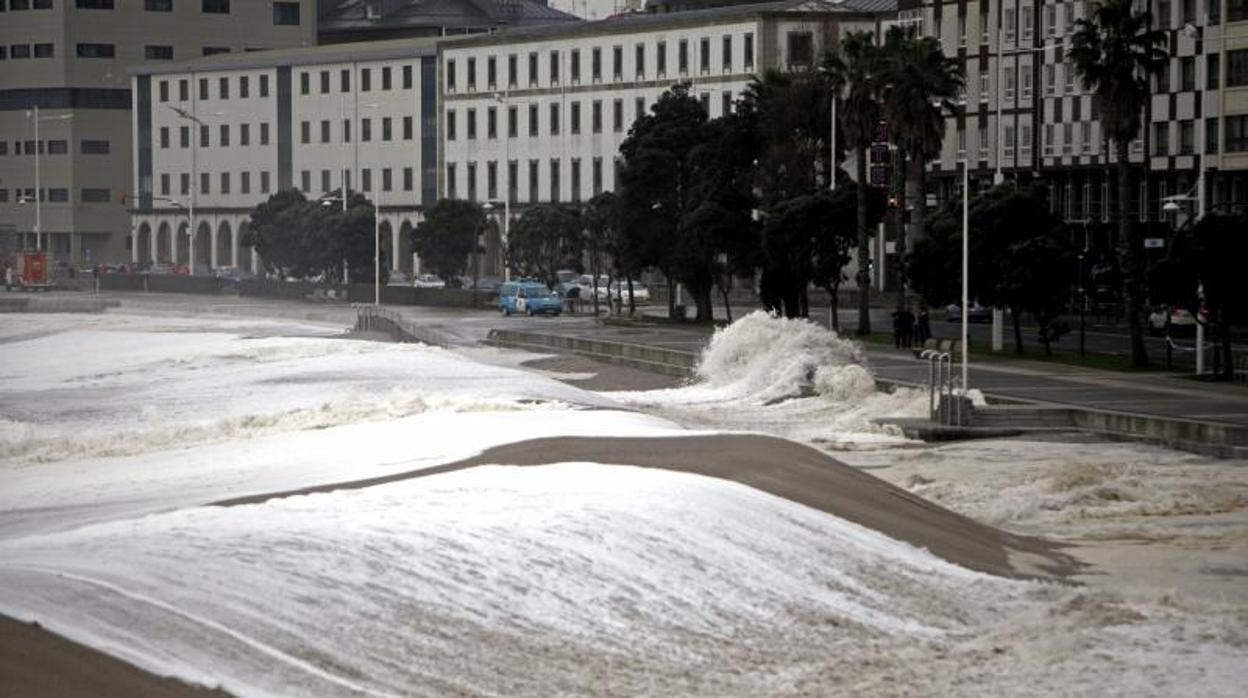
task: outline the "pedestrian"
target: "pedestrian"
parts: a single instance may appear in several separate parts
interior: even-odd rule
[[[918,315],[916,331],[916,341],[920,348],[925,345],[927,340],[931,338],[930,317],[929,310],[925,304],[920,306],[920,311]]]
[[[903,348],[911,348],[913,343],[913,338],[915,323],[915,315],[908,306],[902,311],[901,324],[901,343]]]
[[[902,348],[902,339],[903,309],[897,309],[891,314],[892,322],[892,326],[895,348],[899,349]]]

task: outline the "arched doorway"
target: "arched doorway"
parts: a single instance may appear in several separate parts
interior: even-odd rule
[[[380,259],[381,275],[383,283],[388,277],[388,271],[392,268],[393,252],[393,244],[392,246],[393,234],[392,227],[389,221],[383,220],[380,225]]]
[[[412,226],[410,222],[405,220],[399,228],[398,237],[398,262],[397,266],[399,270],[404,272],[410,276],[413,272],[413,251],[411,239],[412,231]]]
[[[249,222],[244,222],[239,225],[238,236],[239,239],[236,245],[238,251],[237,258],[237,266],[250,272],[255,272],[252,263],[252,248],[249,246],[244,246],[242,242],[246,238],[249,231]]]
[[[222,221],[218,229],[216,244],[216,251],[215,260],[213,266],[218,268],[220,267],[233,266],[232,252],[233,246],[233,234],[228,221]]]
[[[162,222],[159,227],[156,238],[156,248],[154,258],[155,262],[164,264],[171,263],[172,259],[173,241],[173,232],[168,222]]]
[[[201,222],[198,226],[194,242],[195,243],[193,260],[195,268],[191,270],[193,274],[201,270],[209,270],[211,266],[212,242],[211,225],[207,222]]]
[[[151,262],[152,252],[152,233],[150,225],[145,222],[140,225],[137,237],[133,244],[135,245],[132,255],[132,261],[138,264],[146,265]]]

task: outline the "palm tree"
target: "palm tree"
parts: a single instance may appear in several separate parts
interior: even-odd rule
[[[915,238],[925,237],[926,201],[926,162],[939,154],[944,137],[946,116],[955,113],[954,100],[961,94],[965,80],[962,66],[956,59],[945,57],[939,42],[933,37],[918,37],[913,29],[894,26],[888,30],[883,51],[885,78],[883,110],[892,136],[901,151],[900,173],[901,187],[899,213],[904,222],[904,196],[907,161],[914,162],[919,195],[915,205]],[[903,223],[897,244],[898,258],[904,259],[906,252],[906,237]],[[905,305],[905,284],[903,280],[897,307]]]
[[[824,71],[830,78],[835,95],[844,95],[843,106],[839,114],[840,127],[849,145],[858,151],[856,177],[859,187],[857,201],[858,317],[857,336],[867,336],[871,333],[869,307],[870,270],[867,262],[870,258],[867,201],[867,167],[869,151],[881,113],[880,99],[881,69],[880,53],[871,32],[849,32],[841,42],[839,54],[829,53],[824,60]]]
[[[1161,31],[1151,30],[1151,13],[1134,11],[1132,0],[1105,0],[1096,6],[1091,19],[1079,19],[1076,25],[1069,57],[1085,89],[1093,91],[1100,104],[1102,132],[1115,142],[1118,197],[1119,252],[1123,275],[1124,297],[1131,340],[1131,366],[1142,368],[1149,364],[1143,338],[1141,257],[1143,253],[1140,228],[1131,226],[1128,216],[1130,195],[1129,168],[1129,145],[1140,133],[1143,110],[1150,96],[1149,77],[1159,72],[1166,55],[1162,47],[1165,37]]]

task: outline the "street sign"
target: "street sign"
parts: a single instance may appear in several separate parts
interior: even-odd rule
[[[877,143],[870,146],[870,163],[875,164],[888,164],[891,160],[891,153],[888,144],[879,144]]]
[[[1165,244],[1164,238],[1146,238],[1144,241],[1144,247],[1149,249],[1158,248],[1164,248]]]
[[[886,186],[889,181],[889,167],[881,165],[872,165],[870,168],[870,177],[869,175],[870,184],[874,186]]]

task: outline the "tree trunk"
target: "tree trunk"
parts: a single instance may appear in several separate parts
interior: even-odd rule
[[[664,275],[666,279],[668,300],[669,319],[677,319],[676,316],[675,287],[676,285],[670,273],[665,271]]]
[[[704,287],[695,288],[690,288],[691,295],[693,295],[695,300],[696,312],[695,322],[702,323],[713,323],[712,286],[708,285]]]
[[[1021,328],[1021,321],[1020,312],[1014,308],[1010,308],[1011,312],[1015,343],[1015,355],[1024,355],[1023,338]],[[966,313],[966,308],[961,311]]]
[[[829,294],[830,312],[830,328],[839,335],[839,311],[838,302],[839,284],[834,284],[825,287],[825,291]]]
[[[631,273],[626,276],[627,281],[628,295],[628,310],[629,317],[634,317],[636,308],[634,294],[633,279]]]
[[[915,203],[915,209],[916,213],[914,223],[915,236],[916,241],[925,239],[925,227],[927,214],[926,191],[926,173],[925,169],[926,159],[921,153],[914,157],[916,186],[918,193]]]
[[[1130,337],[1131,363],[1132,368],[1145,368],[1149,365],[1144,341],[1141,268],[1142,242],[1135,239],[1140,226],[1132,226],[1128,215],[1130,206],[1129,159],[1129,143],[1125,138],[1116,141],[1117,149],[1117,166],[1119,205],[1119,243],[1122,268],[1125,309]]]
[[[802,285],[799,290],[798,300],[799,302],[799,316],[803,318],[809,318],[809,294],[807,285]]]
[[[719,286],[725,307],[726,320],[730,325],[733,321],[730,304],[729,295],[729,289],[725,286]]]
[[[860,148],[857,165],[858,185],[858,192],[856,204],[858,245],[858,271],[857,275],[858,295],[858,321],[856,334],[862,338],[871,334],[869,292],[871,282],[869,265],[870,253],[869,247],[870,239],[867,223],[868,214],[866,196],[867,180],[867,164],[868,152],[866,148]]]
[[[907,283],[904,267],[905,257],[907,249],[906,218],[907,160],[907,156],[904,150],[897,149],[899,189],[897,197],[898,205],[897,212],[896,266],[898,270],[898,287],[896,301],[896,309],[900,311],[905,308],[907,301],[906,297]]]

